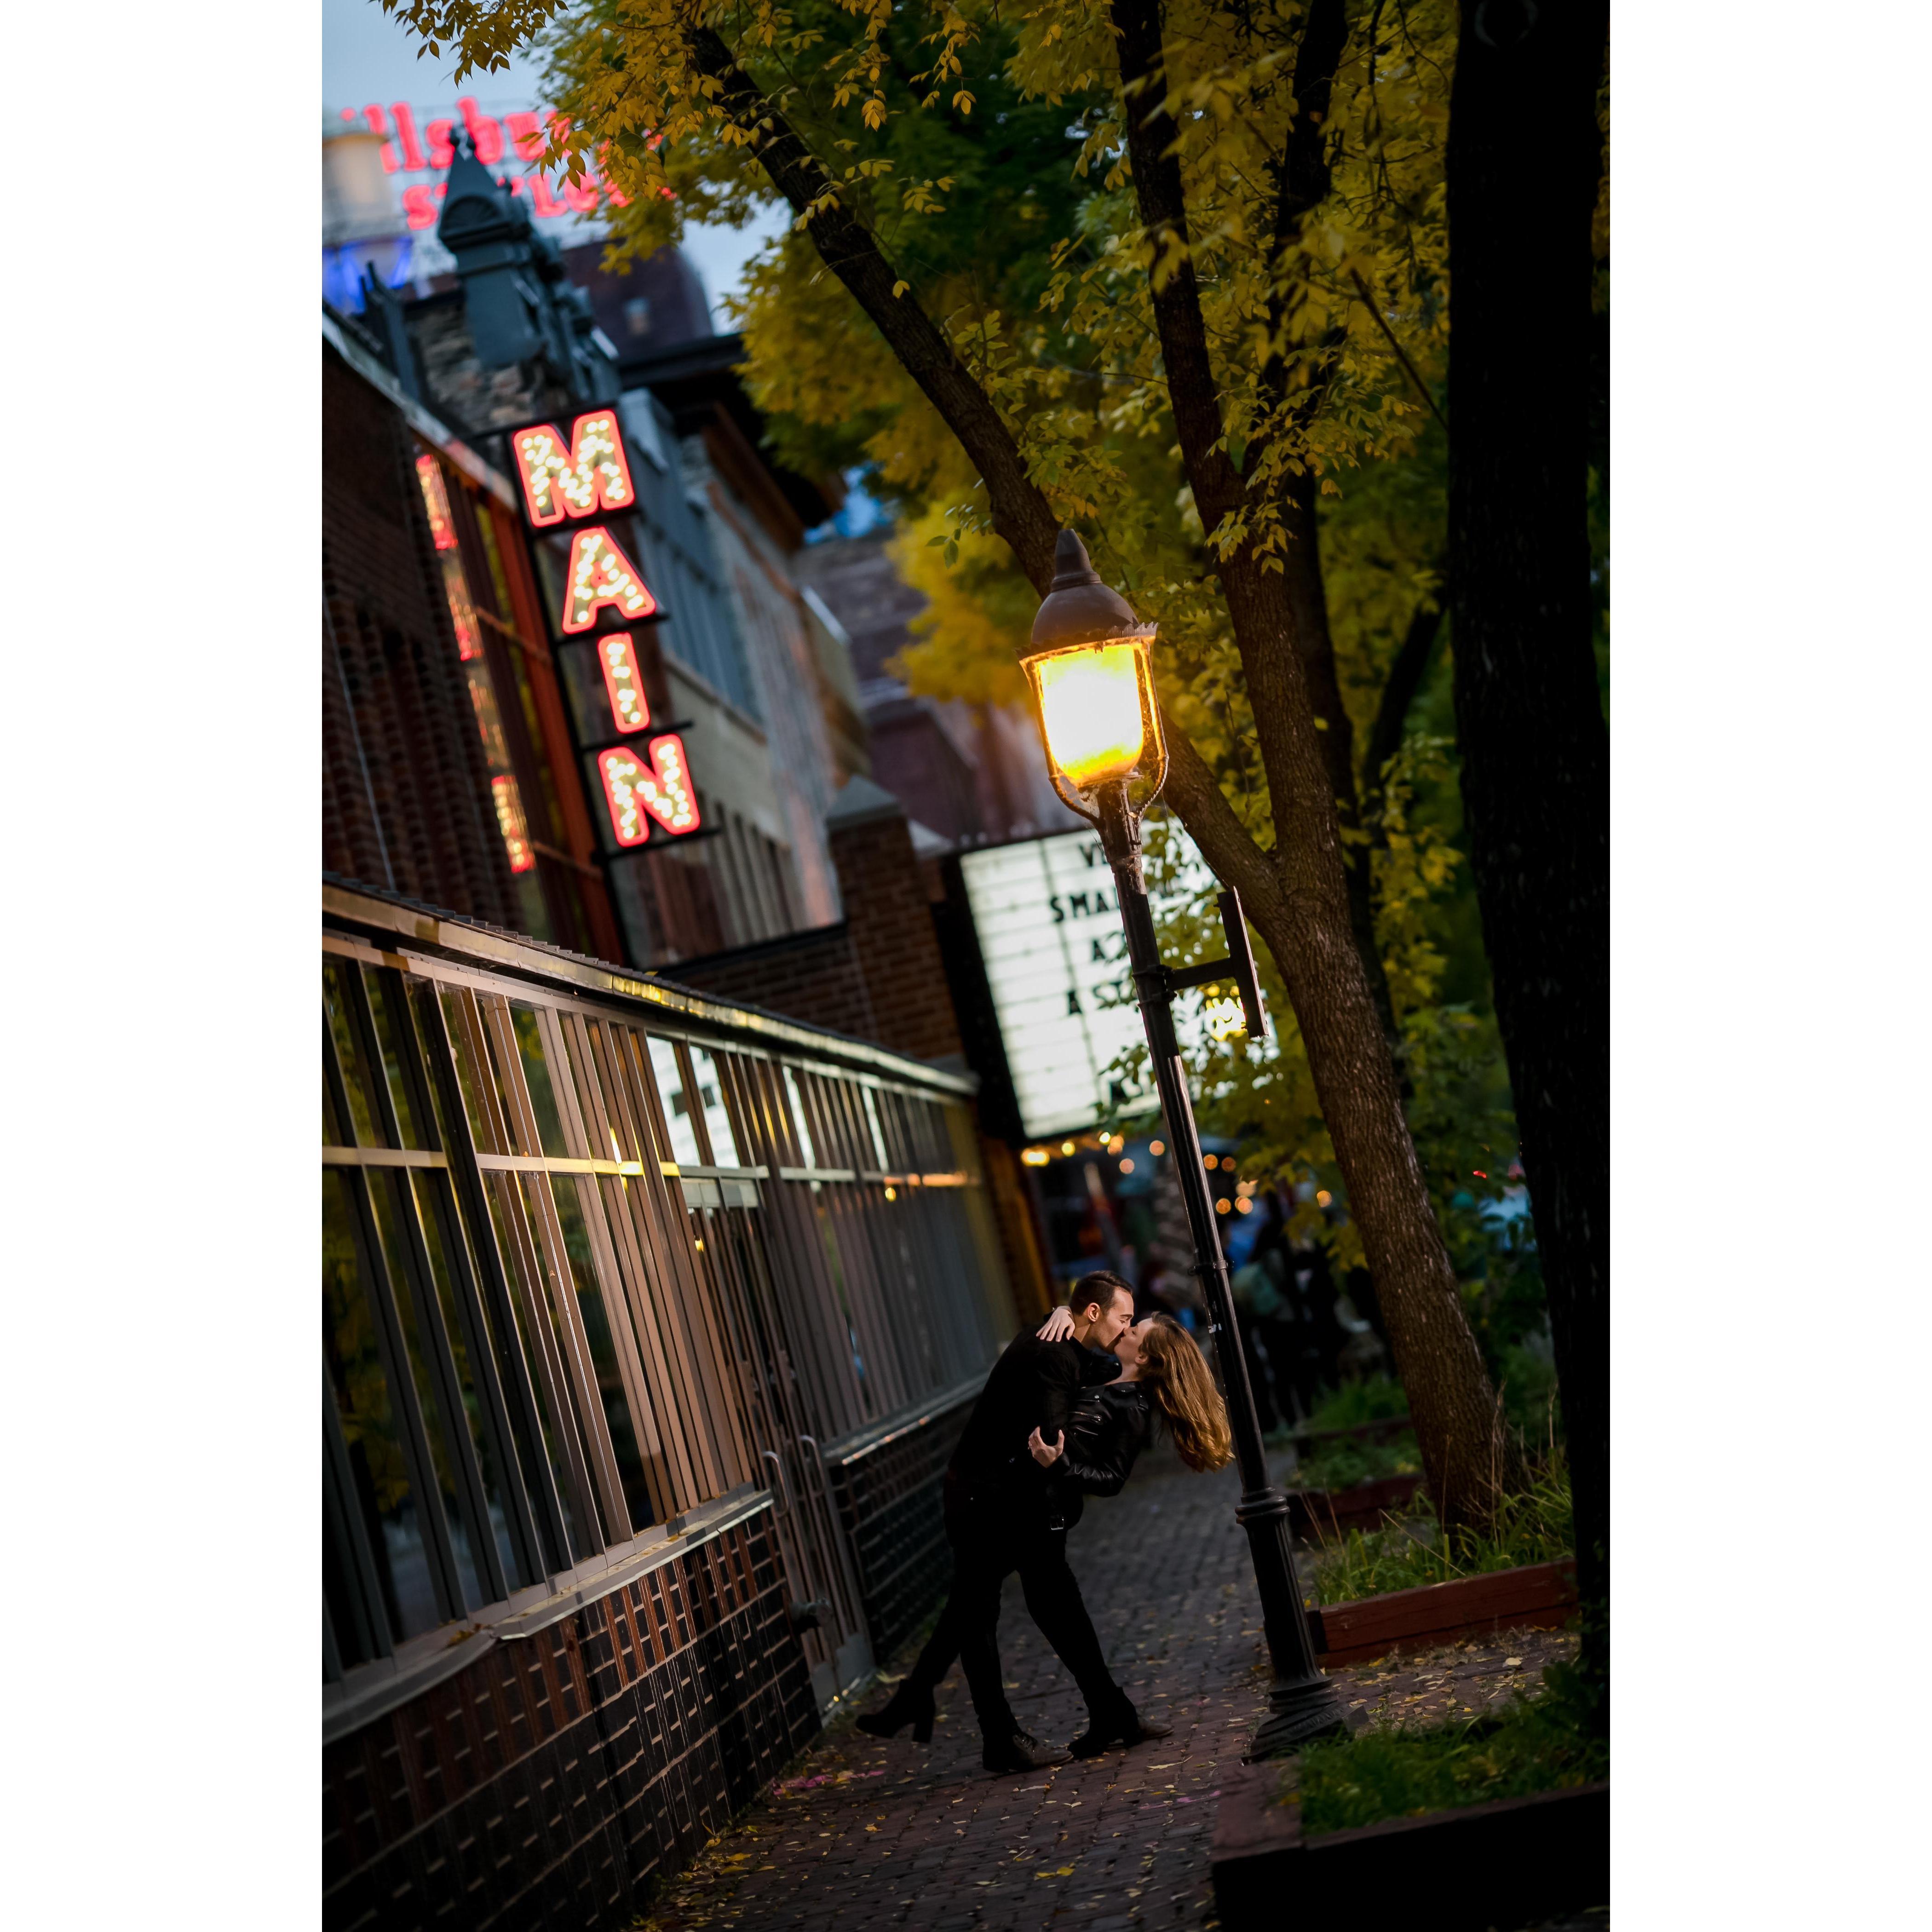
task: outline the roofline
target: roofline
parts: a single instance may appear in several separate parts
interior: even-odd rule
[[[325,878],[322,886],[324,922],[362,928],[364,934],[399,938],[441,957],[613,1002],[640,1020],[645,1012],[674,1015],[776,1051],[785,1049],[954,1097],[970,1099],[979,1091],[977,1076],[949,1072],[892,1050],[716,995],[700,993],[652,973],[640,975],[412,900]]]
[[[352,339],[325,308],[322,317],[322,339],[357,375],[378,391],[402,415],[420,436],[444,452],[461,470],[515,513],[520,510],[517,494],[510,481],[401,387],[388,368]]]

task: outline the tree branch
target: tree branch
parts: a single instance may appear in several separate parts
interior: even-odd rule
[[[1439,586],[1434,599],[1418,606],[1384,681],[1368,738],[1364,776],[1366,797],[1365,817],[1378,845],[1384,841],[1381,809],[1385,788],[1385,767],[1400,748],[1408,714],[1424,680],[1442,626],[1442,614],[1448,602],[1447,558],[1437,566]]]
[[[1171,407],[1203,527],[1209,532],[1241,506],[1245,492],[1241,478],[1220,443],[1224,428],[1208,344],[1191,247],[1175,124],[1167,109],[1162,16],[1159,0],[1114,0],[1112,9],[1126,110],[1124,118],[1134,184],[1145,233],[1155,252],[1148,282],[1162,350]]]
[[[940,329],[910,292],[894,295],[898,278],[875,237],[837,196],[837,184],[817,155],[735,61],[720,35],[706,26],[687,27],[686,42],[697,70],[718,86],[713,104],[742,133],[775,186],[805,223],[821,257],[880,332],[893,353],[959,440],[987,489],[993,525],[1042,596],[1051,584],[1058,520],[1043,494],[1029,478],[1018,445],[994,405]]]
[[[1271,286],[1268,308],[1269,352],[1260,373],[1260,390],[1271,416],[1286,402],[1287,364],[1280,344],[1286,326],[1291,291],[1282,274],[1283,256],[1299,238],[1305,217],[1325,200],[1333,188],[1326,130],[1334,80],[1348,34],[1344,0],[1314,0],[1305,24],[1293,81],[1296,109],[1274,176],[1277,200],[1270,257]],[[1330,377],[1339,357],[1339,343],[1332,346],[1326,360]]]

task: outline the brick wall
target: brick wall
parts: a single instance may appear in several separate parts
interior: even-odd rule
[[[819,1730],[803,1652],[790,1624],[768,1513],[760,1513],[531,1637],[491,1645],[470,1668],[324,1749],[324,1923],[328,1932],[412,1932],[432,1926],[474,1932],[579,1932],[631,1927],[652,1880],[683,1868]]]
[[[680,982],[874,1042],[922,1060],[962,1057],[962,1041],[930,908],[928,873],[916,854],[903,809],[880,792],[879,808],[841,823],[836,810],[828,823],[829,844],[847,915],[844,923],[674,966],[668,974]]]
[[[384,399],[326,347],[323,353],[322,506],[323,868],[501,926],[520,926],[506,854],[495,819],[476,722],[465,685],[413,471],[414,447],[404,421]]]
[[[669,968],[665,975],[682,984],[863,1040],[879,1038],[864,976],[855,957],[848,928],[842,923]]]
[[[942,1488],[945,1466],[962,1432],[976,1398],[969,1398],[949,1409],[935,1412],[885,1442],[842,1460],[829,1450],[828,1466],[834,1497],[852,1547],[874,1656],[882,1664],[915,1633],[950,1587],[952,1562],[943,1528]]]
[[[874,1036],[888,1047],[926,1060],[962,1054],[962,1046],[931,914],[925,881],[902,811],[834,826],[830,842],[854,954],[860,965],[878,1028]]]

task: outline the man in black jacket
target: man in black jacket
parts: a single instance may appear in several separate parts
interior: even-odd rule
[[[940,1628],[886,1709],[860,1720],[874,1735],[886,1735],[910,1720],[917,1735],[930,1735],[932,1690],[958,1651],[984,1738],[983,1760],[988,1771],[1024,1772],[1062,1760],[1021,1730],[1005,1696],[996,1640],[1000,1595],[1006,1575],[1018,1571],[1029,1612],[1075,1678],[1089,1706],[1090,1735],[1159,1735],[1136,1719],[1132,1705],[1107,1670],[1100,1645],[1066,1563],[1064,1516],[1056,1508],[1052,1479],[1028,1451],[1028,1439],[1036,1429],[1048,1443],[1060,1440],[1081,1391],[1118,1377],[1121,1365],[1109,1351],[1133,1320],[1133,1291],[1117,1276],[1097,1270],[1077,1282],[1068,1306],[1075,1322],[1072,1340],[1050,1342],[1026,1333],[1010,1343],[994,1367],[948,1466],[944,1488],[945,1527],[956,1557],[953,1589]]]

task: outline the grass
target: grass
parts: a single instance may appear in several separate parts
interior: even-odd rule
[[[1502,1498],[1492,1529],[1483,1533],[1459,1530],[1445,1534],[1430,1514],[1412,1523],[1385,1513],[1383,1528],[1374,1532],[1350,1531],[1339,1546],[1316,1561],[1316,1581],[1320,1602],[1333,1604],[1560,1558],[1574,1552],[1574,1537],[1570,1480],[1561,1455],[1552,1456],[1528,1490]],[[1417,1507],[1428,1511],[1426,1498],[1419,1495]]]
[[[1301,1754],[1298,1788],[1304,1832],[1312,1837],[1378,1822],[1592,1783],[1609,1777],[1609,1743],[1587,1720],[1588,1700],[1573,1666],[1559,1664],[1546,1672],[1541,1696],[1516,1702],[1499,1716],[1427,1730],[1369,1732],[1348,1739],[1312,1744]]]

